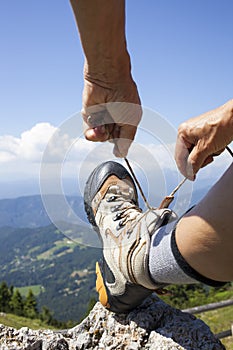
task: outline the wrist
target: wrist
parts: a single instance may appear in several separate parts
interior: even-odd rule
[[[226,124],[227,124],[229,128],[233,130],[233,99],[232,99],[228,101],[223,105],[225,118],[226,120]]]
[[[232,99],[230,100],[226,103],[226,105],[228,109],[229,113],[233,119],[233,99]]]
[[[112,58],[108,57],[101,57],[93,62],[91,60],[85,61],[84,68],[84,79],[93,83],[97,83],[99,82],[106,87],[122,82],[127,81],[132,79],[131,74],[131,66],[129,54],[126,52],[120,56],[116,55]]]

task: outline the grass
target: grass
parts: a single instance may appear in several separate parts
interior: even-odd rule
[[[38,329],[54,329],[54,327],[49,326],[40,320],[38,319],[31,319],[20,316],[18,316],[11,314],[0,313],[0,324],[17,329],[19,329],[23,327],[27,327],[31,329],[37,330]]]
[[[231,329],[231,325],[233,324],[233,306],[229,306],[221,309],[214,310],[203,313],[196,315],[196,316],[202,320],[210,327],[211,331],[215,334],[219,333],[223,331]],[[227,350],[233,350],[233,336],[221,339],[221,341],[225,346]]]
[[[72,242],[70,244],[70,241],[65,238],[63,240],[59,240],[55,242],[55,246],[40,254],[37,257],[38,260],[45,259],[52,259],[54,258],[54,254],[56,251],[58,249],[62,247],[67,247],[69,248],[65,251],[64,251],[57,255],[57,256],[61,256],[68,253],[73,251],[74,247],[76,244]]]
[[[40,292],[44,291],[44,288],[39,284],[37,285],[33,285],[22,287],[17,287],[15,288],[19,290],[19,291],[22,296],[26,297],[30,289],[31,289],[34,295],[36,296],[40,294]]]

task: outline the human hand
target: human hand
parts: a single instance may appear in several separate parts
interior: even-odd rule
[[[141,119],[142,113],[139,96],[136,85],[131,76],[126,79],[125,78],[116,83],[107,83],[93,80],[89,75],[88,78],[84,78],[83,103],[82,113],[84,122],[84,134],[87,140],[94,141],[109,141],[114,143],[114,147],[113,152],[116,157],[125,157],[136,133],[137,127]]]
[[[213,110],[194,118],[192,118],[183,123],[179,126],[175,154],[175,159],[178,167],[181,173],[190,180],[194,180],[199,169],[207,165],[213,161],[214,157],[222,153],[227,145],[233,140],[233,100],[230,100],[225,104]]]

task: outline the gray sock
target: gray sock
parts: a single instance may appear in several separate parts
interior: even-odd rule
[[[151,239],[151,244],[149,256],[149,269],[151,276],[155,283],[178,284],[184,284],[197,283],[198,281],[194,279],[185,273],[178,264],[174,256],[171,245],[171,238],[173,230],[168,231],[168,226],[161,226],[153,235]]]

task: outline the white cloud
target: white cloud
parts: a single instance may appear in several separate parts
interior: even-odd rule
[[[48,177],[52,180],[56,175],[57,170],[62,177],[73,177],[80,173],[80,177],[85,179],[93,168],[102,161],[110,158],[113,154],[109,151],[113,148],[109,143],[106,151],[107,144],[90,142],[85,139],[81,131],[81,127],[77,128],[77,133],[69,128],[64,127],[58,128],[48,123],[38,123],[29,130],[24,131],[18,138],[11,135],[6,135],[0,136],[0,150],[1,182],[18,181],[32,178],[39,180],[41,165],[46,169]],[[75,137],[76,134],[80,136]]]
[[[19,138],[9,135],[0,136],[0,163],[7,162],[17,161],[22,160],[26,160],[32,162],[40,162],[41,158],[46,145],[49,139],[55,131],[57,129],[49,123],[40,123],[37,124],[29,130],[23,132]]]
[[[9,182],[10,180],[35,179],[39,180],[41,167],[43,170],[43,176],[46,182],[48,179],[48,190],[54,185],[65,179],[72,178],[82,189],[89,174],[96,166],[102,162],[115,159],[112,153],[113,145],[109,143],[93,143],[86,140],[82,135],[81,126],[77,128],[77,137],[74,128],[62,127],[58,128],[48,123],[39,123],[30,129],[23,132],[20,137],[16,137],[9,135],[0,136],[0,153],[1,181]],[[130,149],[129,158],[140,179],[158,192],[166,192],[166,181],[176,183],[178,180],[178,174],[175,162],[173,158],[174,150],[174,144],[158,144],[148,143],[141,141],[139,136],[138,142],[134,142]],[[200,177],[198,174],[198,179],[211,178],[213,179],[223,173],[226,168],[231,162],[231,157],[225,152],[222,156],[216,157],[216,161],[211,165],[200,171]]]
[[[64,161],[68,154],[69,161],[73,160],[77,160],[77,156],[87,153],[94,148],[94,144],[85,140],[85,139],[70,137],[68,133],[64,133],[58,128],[48,123],[38,123],[29,130],[24,131],[19,138],[9,135],[0,136],[0,164],[3,163],[15,161],[26,161],[36,163],[40,163],[44,155],[43,161],[51,162]]]
[[[92,166],[101,162],[114,158],[112,153],[113,145],[108,143],[96,143],[90,142],[84,139],[81,132],[79,137],[75,137],[72,129],[61,126],[60,129],[48,123],[38,123],[29,130],[24,131],[19,138],[9,135],[0,136],[0,164],[19,164],[24,165],[28,163],[27,168],[33,163],[40,165],[41,163],[48,164],[50,163],[62,165],[70,169],[75,168],[84,162]],[[169,169],[176,170],[176,166],[173,158],[174,150],[174,144],[165,145],[157,144],[144,144],[140,141],[133,143],[130,149],[129,156],[133,162],[137,163],[139,167],[143,168],[146,172],[155,171],[158,167],[161,171],[164,169]]]
[[[20,139],[14,137],[9,135],[5,135],[0,137],[0,162],[6,162],[14,160],[17,157],[18,149],[20,143]]]

